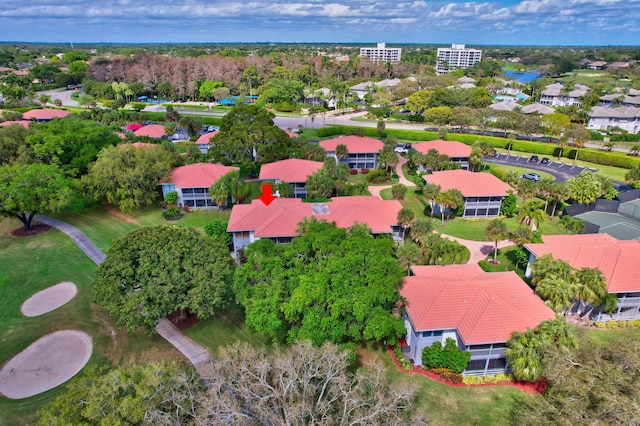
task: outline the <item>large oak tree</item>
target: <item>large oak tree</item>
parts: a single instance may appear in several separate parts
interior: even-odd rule
[[[224,241],[220,238],[209,238],[191,228],[164,225],[139,229],[115,241],[107,252],[106,259],[96,271],[97,278],[94,284],[94,301],[103,306],[109,314],[118,317],[118,324],[131,331],[141,326],[152,329],[158,320],[175,312],[192,312],[202,319],[212,317],[229,299],[234,264]]]

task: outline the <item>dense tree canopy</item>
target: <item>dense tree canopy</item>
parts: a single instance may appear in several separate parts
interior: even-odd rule
[[[194,419],[196,412],[196,397],[204,392],[204,385],[195,372],[189,372],[177,364],[160,364],[154,363],[147,365],[137,365],[127,368],[117,368],[112,370],[92,368],[69,382],[66,392],[41,409],[38,425],[87,424],[119,425],[130,424],[134,425],[151,424],[184,424]]]
[[[39,213],[55,212],[68,205],[72,202],[73,193],[72,184],[61,170],[55,165],[37,164],[23,165],[18,164],[0,166],[0,216],[15,217],[21,220],[26,230],[31,229],[31,222],[34,216]]]
[[[125,145],[110,147],[101,152],[97,160],[91,167],[88,174],[83,180],[87,187],[89,194],[97,199],[105,199],[110,203],[115,204],[124,212],[130,212],[135,208],[153,203],[158,195],[158,183],[169,174],[172,169],[181,161],[176,154],[160,145],[154,146],[143,146],[139,148]]]
[[[219,308],[225,305],[230,295],[230,285],[234,265],[225,242],[221,238],[207,237],[190,228],[164,225],[139,229],[115,241],[108,251],[106,259],[96,271],[97,278],[94,284],[94,301],[103,306],[109,314],[118,317],[118,324],[131,331],[141,326],[152,329],[157,320],[173,313],[190,311],[202,319],[212,317]]]
[[[250,329],[270,336],[274,341],[292,342],[298,339],[310,339],[316,346],[326,342],[344,343],[375,339],[392,341],[404,334],[404,327],[400,317],[392,313],[400,297],[397,288],[402,279],[403,270],[393,255],[394,249],[392,240],[387,238],[374,238],[364,226],[355,226],[348,232],[333,225],[313,220],[301,224],[302,235],[294,240],[291,245],[278,245],[265,238],[250,245],[245,252],[246,262],[237,269],[234,281],[235,295],[245,308],[247,325]]]
[[[252,105],[239,105],[223,117],[219,133],[211,139],[211,152],[212,157],[224,164],[238,164],[254,169],[259,164],[271,162],[290,157],[294,144],[289,136],[281,129],[274,125],[273,114],[262,108]]]

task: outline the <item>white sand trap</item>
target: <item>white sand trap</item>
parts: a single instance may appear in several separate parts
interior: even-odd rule
[[[21,311],[26,317],[34,317],[54,310],[69,302],[77,293],[77,288],[75,284],[71,282],[62,282],[41,291],[33,295],[22,304]]]
[[[61,330],[42,337],[15,356],[4,365],[0,371],[0,394],[12,399],[21,399],[36,395],[51,389],[67,381],[79,372],[88,361],[92,353],[92,338],[84,332],[73,330]]]

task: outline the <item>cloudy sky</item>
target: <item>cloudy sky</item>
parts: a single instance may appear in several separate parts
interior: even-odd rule
[[[165,2],[156,0],[0,0],[0,41],[59,42],[345,42],[429,43],[446,44],[451,43],[513,45],[640,45],[640,0],[520,0],[464,1],[344,0],[177,0]]]

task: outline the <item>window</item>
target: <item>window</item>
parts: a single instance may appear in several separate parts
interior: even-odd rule
[[[426,331],[422,332],[422,337],[437,337],[442,336],[442,330],[437,330],[435,331]]]
[[[187,206],[191,207],[195,207],[195,204],[193,200],[186,200],[185,199],[184,204]]]
[[[488,210],[488,215],[491,216],[497,216],[499,212],[499,209],[497,208],[492,208]]]
[[[490,359],[488,364],[488,368],[491,369],[502,369],[506,368],[506,359],[504,358],[498,358],[496,359]]]
[[[194,193],[197,194],[204,194],[205,192],[205,188],[194,188]]]
[[[474,216],[475,214],[475,209],[466,209],[464,213],[464,216]]]
[[[484,370],[485,366],[486,360],[482,359],[477,359],[479,360],[471,360],[468,365],[466,369],[466,371],[471,371]]]
[[[183,196],[185,194],[193,194],[193,189],[191,188],[186,188],[182,189],[182,191]]]
[[[487,209],[485,208],[483,209],[478,209],[476,215],[477,216],[486,216],[487,214]]]

